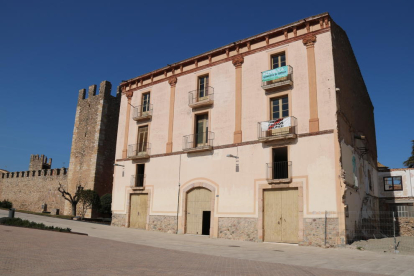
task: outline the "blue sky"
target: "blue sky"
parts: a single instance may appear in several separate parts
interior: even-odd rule
[[[378,153],[379,161],[391,167],[402,167],[402,162],[408,158],[411,152],[411,142],[414,138],[413,115],[414,91],[410,81],[414,76],[414,29],[412,25],[413,1],[216,1],[41,1],[0,1],[0,166],[10,171],[27,170],[30,154],[43,154],[53,158],[53,167],[68,167],[78,90],[108,79],[116,87],[121,81],[247,37],[323,12],[329,12],[333,18],[348,34],[375,108]]]

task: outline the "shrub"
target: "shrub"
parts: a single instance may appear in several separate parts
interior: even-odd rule
[[[112,198],[112,194],[104,194],[100,199],[101,207],[99,211],[100,213],[105,214],[111,214],[111,208]]]
[[[48,230],[62,232],[71,232],[71,228],[63,228],[51,226],[47,226],[42,223],[30,222],[32,221],[25,220],[18,218],[4,218],[0,223],[1,224],[5,225],[22,227],[29,228],[39,229],[44,230]]]
[[[8,209],[13,207],[11,206],[13,206],[11,202],[7,200],[2,200],[4,201],[0,201],[0,208],[4,208]]]
[[[79,196],[79,202],[81,205],[81,216],[83,219],[85,215],[88,209],[89,209],[93,208],[91,207],[100,208],[100,199],[98,194],[93,190],[87,189],[88,190],[84,190],[80,191]]]

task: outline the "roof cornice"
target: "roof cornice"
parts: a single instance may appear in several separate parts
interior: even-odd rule
[[[177,76],[182,74],[176,74],[176,71],[183,73],[183,66],[195,63],[197,68],[198,61],[208,59],[211,63],[211,57],[215,55],[226,53],[228,59],[230,56],[230,51],[238,53],[240,47],[247,47],[250,52],[250,43],[265,40],[269,46],[269,38],[278,34],[284,34],[286,40],[292,40],[287,37],[288,30],[289,31],[293,32],[295,39],[297,37],[296,33],[298,28],[306,28],[307,31],[306,35],[310,35],[316,31],[310,31],[310,25],[315,25],[315,23],[319,23],[322,28],[330,28],[330,17],[328,12],[309,17],[284,26],[273,29],[226,45],[203,53],[169,65],[131,79],[121,83],[122,92],[130,89],[137,90],[161,81],[153,81],[153,78],[157,76],[164,75],[163,81],[169,79],[172,75]],[[143,80],[151,80],[149,84],[143,84]],[[302,37],[305,35],[298,35],[298,37]],[[133,88],[131,86],[135,84],[137,85]],[[199,66],[197,70],[202,69]]]

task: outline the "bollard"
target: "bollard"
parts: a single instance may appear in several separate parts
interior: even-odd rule
[[[14,218],[15,212],[15,208],[10,208],[9,211],[9,216],[8,217],[10,218]]]

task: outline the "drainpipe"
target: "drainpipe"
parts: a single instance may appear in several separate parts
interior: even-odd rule
[[[180,153],[179,169],[179,177],[178,186],[179,184],[178,189],[179,187],[178,191],[178,195],[177,210],[176,221],[177,219],[176,234],[178,234],[178,223],[179,225],[178,220],[179,213],[180,197],[180,182],[181,166],[181,155]]]

